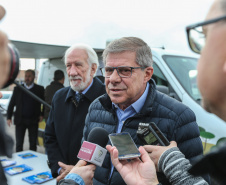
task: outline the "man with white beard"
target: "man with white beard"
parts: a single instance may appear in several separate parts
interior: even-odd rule
[[[70,82],[70,86],[59,90],[55,94],[52,101],[52,106],[46,126],[45,133],[45,145],[51,170],[53,177],[57,177],[57,181],[58,181],[64,178],[78,161],[79,159],[76,157],[81,146],[81,141],[83,134],[83,129],[86,116],[89,106],[93,100],[105,93],[105,88],[103,83],[97,78],[93,78],[98,66],[98,58],[96,53],[90,46],[82,44],[77,44],[70,47],[65,54],[65,61],[66,69]]]

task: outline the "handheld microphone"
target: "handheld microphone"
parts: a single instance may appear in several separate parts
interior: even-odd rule
[[[84,141],[77,156],[78,158],[101,167],[107,152],[107,151],[105,148],[108,142],[108,135],[109,133],[104,129],[100,127],[95,127],[97,128],[92,129],[88,136],[87,141]]]

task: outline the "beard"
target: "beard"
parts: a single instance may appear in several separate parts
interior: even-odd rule
[[[91,68],[89,68],[89,69],[86,76],[86,81],[84,82],[82,77],[80,76],[73,76],[75,77],[71,76],[69,77],[70,83],[71,88],[75,91],[80,92],[86,89],[89,83],[91,78],[90,74],[91,72]],[[73,79],[80,79],[81,81],[80,83],[76,81],[73,81]]]

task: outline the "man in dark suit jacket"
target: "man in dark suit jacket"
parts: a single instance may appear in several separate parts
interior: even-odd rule
[[[57,181],[64,178],[67,174],[79,160],[77,157],[78,152],[81,146],[81,142],[86,115],[88,111],[89,106],[96,98],[105,93],[105,86],[97,77],[93,78],[98,66],[98,59],[97,55],[93,49],[86,45],[81,44],[72,46],[65,52],[65,61],[66,69],[70,82],[70,86],[59,90],[55,94],[52,101],[52,107],[47,122],[45,132],[45,145],[51,170],[53,177],[57,177]]]
[[[14,107],[16,107],[16,110],[14,116],[14,123],[16,126],[16,152],[22,151],[23,149],[24,136],[27,128],[29,133],[30,150],[32,150],[36,151],[37,147],[36,146],[37,142],[38,128],[38,124],[43,118],[43,111],[41,111],[41,103],[34,99],[29,95],[17,87],[15,87],[13,93],[12,97],[9,104],[7,114],[7,123],[9,127],[12,123],[12,118]],[[36,84],[34,83],[35,73],[33,70],[27,70],[25,73],[25,83],[22,85],[40,98],[44,100],[44,87]]]

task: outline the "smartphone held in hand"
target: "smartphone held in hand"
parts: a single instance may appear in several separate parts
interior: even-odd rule
[[[112,145],[116,147],[119,153],[118,156],[119,160],[130,159],[140,157],[141,154],[140,153],[132,138],[129,133],[125,132],[121,132],[123,133],[115,133],[109,134],[109,138]]]

